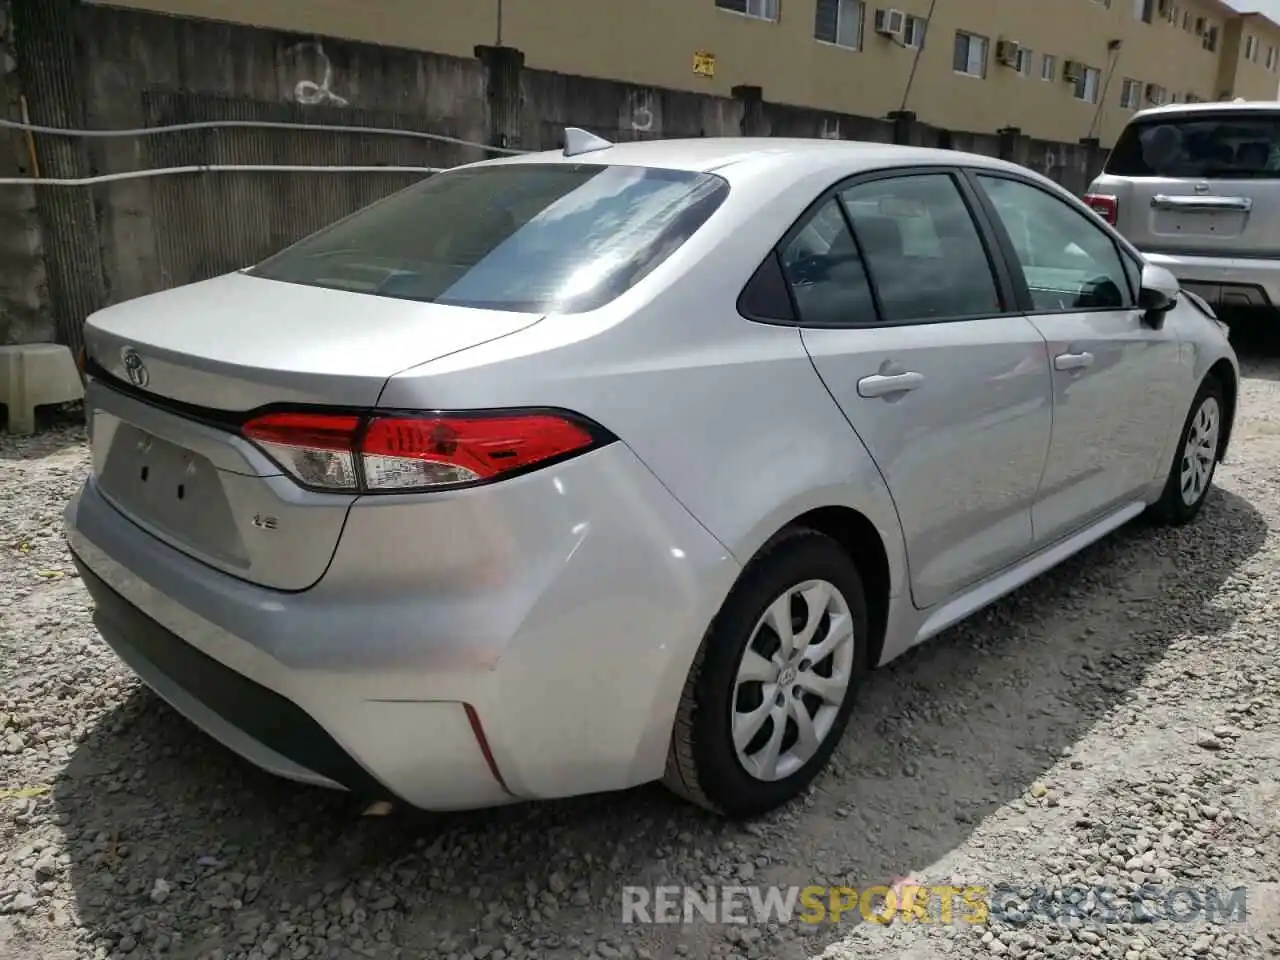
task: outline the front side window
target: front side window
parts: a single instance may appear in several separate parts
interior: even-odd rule
[[[1184,117],[1154,118],[1130,124],[1122,132],[1106,163],[1105,172],[1126,177],[1280,179],[1280,112],[1244,111],[1218,113],[1212,115],[1192,114]]]
[[[885,321],[902,323],[999,314],[1003,309],[987,255],[974,221],[952,177],[946,174],[921,174],[868,182],[847,188],[841,194],[877,294]]]
[[[262,278],[410,300],[519,312],[580,312],[600,307],[631,287],[684,243],[722,203],[730,188],[722,178],[702,173],[627,166],[516,163],[456,170],[439,174],[360,211],[278,253],[249,272]]]
[[[780,252],[783,273],[795,299],[800,323],[809,326],[835,326],[870,325],[876,322],[875,306],[864,266],[837,200],[833,197],[820,208]]]
[[[856,50],[861,48],[865,8],[862,0],[818,0],[815,10],[815,22],[814,35],[817,40]]]
[[[981,175],[976,178],[989,198],[1010,239],[1030,293],[1034,309],[1039,312],[1077,311],[1122,308],[1132,304],[1123,260],[1112,238],[1082,213],[1047,192],[1019,181]]]
[[[987,38],[960,31],[956,32],[953,59],[953,69],[958,73],[981,78],[986,76],[987,51],[988,43]]]

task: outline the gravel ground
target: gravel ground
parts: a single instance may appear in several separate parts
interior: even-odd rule
[[[0,440],[0,958],[450,958],[472,960],[647,957],[838,958],[1106,957],[1132,960],[1275,957],[1280,949],[1280,673],[1275,606],[1280,514],[1280,359],[1249,359],[1233,453],[1198,524],[1175,532],[1134,525],[873,677],[833,767],[801,803],[748,827],[721,824],[653,789],[447,818],[400,812],[369,818],[347,797],[279,782],[230,756],[141,688],[100,644],[60,534],[60,512],[88,466],[81,428],[56,424],[30,440]],[[902,881],[1011,886],[1004,908],[987,923],[676,926],[622,925],[621,884],[867,884]],[[1104,913],[1088,889],[1140,886],[1247,889],[1248,920],[1158,920],[1162,893],[1146,917]]]

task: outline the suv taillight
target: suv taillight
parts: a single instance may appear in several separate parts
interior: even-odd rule
[[[275,412],[253,417],[240,430],[304,488],[333,492],[392,493],[439,490],[488,482],[557,462],[610,442],[614,438],[599,426],[563,411],[502,411],[498,412],[358,415],[300,412]]]
[[[1084,203],[1108,223],[1113,226],[1117,224],[1118,204],[1117,197],[1110,195],[1089,193],[1083,197]]]

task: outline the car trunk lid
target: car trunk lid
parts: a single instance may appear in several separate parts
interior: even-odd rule
[[[387,379],[399,371],[512,333],[538,322],[541,314],[481,309],[374,296],[235,273],[118,304],[91,316],[85,327],[88,353],[106,373],[154,398],[222,411],[246,411],[270,404],[294,403],[357,407],[373,406]],[[141,375],[132,379],[127,365],[141,363]]]
[[[264,407],[300,405],[363,409],[374,406],[388,378],[402,370],[512,333],[538,322],[539,314],[492,311],[371,296],[234,274],[118,305],[92,316],[85,327],[91,375],[85,400],[91,426],[94,481],[105,497],[135,524],[181,552],[233,576],[276,589],[303,590],[320,580],[336,548],[353,495],[305,490],[236,430],[248,411]]]

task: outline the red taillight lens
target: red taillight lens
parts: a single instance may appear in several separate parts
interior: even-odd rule
[[[359,488],[354,447],[361,420],[356,416],[301,413],[265,413],[242,426],[243,435],[255,443],[304,486],[325,489],[354,491]]]
[[[366,481],[369,489],[426,488],[485,480],[590,447],[595,439],[584,427],[555,415],[530,414],[526,415],[470,417],[443,416],[427,418],[377,417],[371,420],[361,446]]]
[[[326,490],[376,493],[442,489],[492,480],[594,448],[608,437],[574,417],[555,413],[514,411],[498,415],[482,414],[397,415],[362,417],[295,412],[266,414],[246,422],[241,431],[304,486]]]
[[[1083,200],[1090,208],[1109,224],[1114,226],[1117,222],[1118,205],[1117,198],[1111,195],[1095,194],[1090,193],[1084,196]]]

